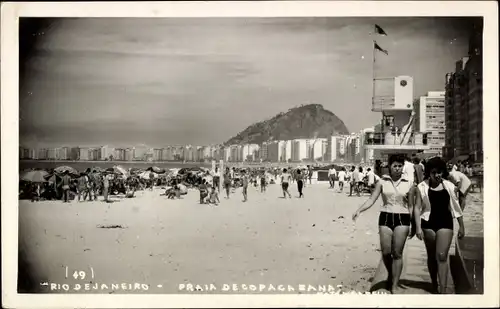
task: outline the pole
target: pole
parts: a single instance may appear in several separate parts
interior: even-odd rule
[[[375,72],[376,66],[376,55],[375,44],[375,40],[373,40],[372,51],[373,49],[373,55],[372,74],[372,107],[374,107],[375,101],[375,86],[376,76]]]
[[[224,175],[224,171],[223,160],[220,160],[220,164],[219,162],[220,167],[219,171],[220,175],[219,180],[219,192],[222,192],[223,188],[223,184],[224,178],[223,180]]]

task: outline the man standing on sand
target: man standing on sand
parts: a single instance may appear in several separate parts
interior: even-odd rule
[[[463,211],[465,207],[466,198],[470,190],[472,183],[468,177],[463,173],[457,170],[450,170],[449,173],[448,180],[452,182],[455,186],[458,193],[460,207],[461,207]]]
[[[336,175],[337,173],[333,165],[329,170],[328,173],[329,180],[330,184],[330,188],[333,189],[334,189],[335,179],[337,175]]]
[[[218,189],[216,190],[219,191],[220,177],[221,176],[218,167],[215,167],[215,170],[213,172],[213,176],[212,174],[213,180],[213,186]]]
[[[226,198],[229,199],[231,183],[231,172],[229,168],[230,167],[226,167],[226,171],[224,174],[224,186],[226,193]]]
[[[361,179],[361,176],[359,170],[354,166],[353,165],[351,172],[350,188],[350,192],[349,196],[352,196],[353,190],[353,188],[356,192],[358,197],[359,196],[360,196],[359,188],[358,185]]]
[[[249,181],[248,182],[248,177],[246,173],[246,170],[243,170],[242,173],[242,185],[243,183],[242,191],[244,199],[243,202],[246,202],[247,200],[247,192]]]
[[[312,167],[311,165],[307,165],[308,173],[308,175],[309,183],[312,184],[312,176],[313,172]]]
[[[85,201],[86,200],[89,189],[89,185],[88,181],[87,176],[85,173],[81,173],[79,178],[78,181],[78,202],[82,201],[81,200],[81,196],[83,195],[83,201]]]
[[[71,179],[68,171],[65,171],[63,176],[62,179],[63,198],[63,202],[69,202],[69,195]]]
[[[103,185],[103,192],[104,202],[108,202],[108,192],[110,184],[110,176],[108,174],[104,174]]]

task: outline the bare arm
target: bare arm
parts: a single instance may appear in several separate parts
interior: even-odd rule
[[[420,190],[416,190],[416,199],[415,204],[413,208],[413,217],[415,218],[414,223],[415,221],[416,228],[417,230],[421,230],[421,220],[420,220],[422,204],[422,199],[421,195]]]
[[[355,219],[363,212],[371,208],[376,201],[380,195],[382,191],[382,186],[380,182],[378,182],[375,187],[375,188],[370,197],[365,203],[363,203],[353,216],[353,220],[357,220]]]

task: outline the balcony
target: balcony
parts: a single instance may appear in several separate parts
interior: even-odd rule
[[[426,150],[430,148],[428,144],[427,137],[427,133],[417,132],[408,133],[406,137],[403,137],[404,134],[398,137],[393,135],[387,135],[383,132],[371,132],[365,134],[364,142],[364,146],[369,149],[392,150]]]

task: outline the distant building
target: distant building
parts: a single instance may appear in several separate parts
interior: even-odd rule
[[[162,154],[164,149],[160,148],[155,148],[153,149],[152,160],[155,161],[161,161],[162,159]]]
[[[115,149],[110,147],[106,145],[107,146],[102,146],[100,149],[100,159],[103,160],[108,160],[112,159],[115,160],[119,160],[117,156],[115,154]],[[123,158],[119,159],[122,160],[123,160]]]
[[[90,160],[89,154],[90,152],[88,147],[82,147],[80,148],[79,149],[80,153],[79,156],[79,160],[83,161],[87,161]]]
[[[259,159],[263,161],[269,160],[268,159],[268,148],[269,142],[263,142],[260,147],[259,154]]]
[[[296,139],[292,141],[291,152],[292,150],[292,161],[295,162],[300,162],[308,158],[308,139]]]
[[[133,161],[134,157],[133,156],[133,149],[129,148],[125,148],[127,149],[123,149],[123,152],[120,152],[120,156],[123,156],[123,160],[128,161]]]
[[[147,154],[149,149],[146,147],[142,146],[138,146],[133,148],[133,154],[134,160],[145,160],[146,154]]]
[[[435,91],[431,92],[428,92],[426,96],[421,96],[414,105],[416,114],[415,121],[415,126],[417,131],[427,133],[427,145],[430,147],[423,152],[436,156],[442,156],[442,150],[445,144],[445,133],[446,129],[445,122],[445,91]]]
[[[70,148],[70,156],[69,154],[70,160],[71,160],[75,161],[80,159],[80,148],[78,147],[74,147]]]

